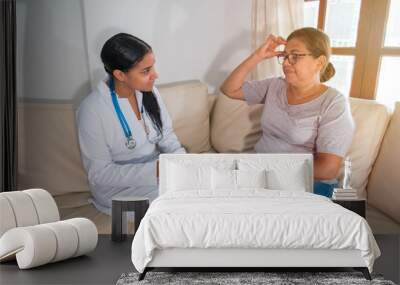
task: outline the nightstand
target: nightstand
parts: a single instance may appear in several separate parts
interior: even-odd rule
[[[332,199],[333,202],[338,204],[345,208],[354,212],[358,214],[362,217],[365,218],[366,216],[366,200],[364,199],[347,200],[341,199]]]
[[[112,200],[112,234],[111,236],[113,241],[117,241],[119,242],[125,240],[127,237],[127,219],[126,212],[131,211],[135,212],[135,231],[138,229],[139,225],[145,214],[149,206],[149,199],[145,197],[114,197]]]

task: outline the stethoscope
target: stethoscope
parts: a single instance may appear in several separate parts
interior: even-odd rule
[[[128,149],[134,149],[136,146],[136,140],[133,138],[131,130],[120,108],[115,91],[114,79],[111,77],[109,81],[109,86],[113,104],[114,108],[123,130],[126,140],[125,144]],[[153,144],[160,142],[163,136],[162,132],[157,130],[157,135],[153,140],[149,136],[150,131],[147,125],[145,120],[143,104],[142,104],[140,109],[141,117],[143,121],[146,135],[148,141]]]

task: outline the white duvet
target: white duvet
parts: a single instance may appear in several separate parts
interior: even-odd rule
[[[263,189],[248,189],[239,191],[211,193],[194,191],[173,192],[162,195],[153,202],[141,223],[134,238],[132,245],[132,261],[136,269],[141,273],[152,258],[155,249],[175,248],[237,248],[312,249],[359,249],[371,273],[374,261],[381,254],[366,220],[354,213],[332,202],[328,198],[305,192],[267,190]]]

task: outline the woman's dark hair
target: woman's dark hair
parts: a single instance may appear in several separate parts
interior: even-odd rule
[[[142,40],[132,35],[124,33],[120,33],[115,35],[106,41],[101,51],[101,59],[104,65],[105,70],[111,77],[114,70],[119,70],[126,72],[142,60],[146,54],[152,51],[152,47]],[[162,122],[160,112],[160,108],[157,99],[152,91],[141,91],[143,94],[143,105],[150,118],[160,132],[162,133]]]

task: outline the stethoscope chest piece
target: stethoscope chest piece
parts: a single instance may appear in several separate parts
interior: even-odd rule
[[[128,149],[134,149],[136,146],[136,142],[134,138],[130,137],[128,138],[127,139],[127,140],[125,144]]]

